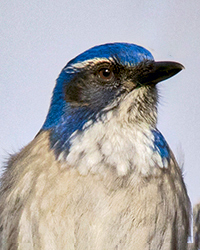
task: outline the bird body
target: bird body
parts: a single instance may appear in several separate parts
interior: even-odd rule
[[[142,249],[182,250],[187,249],[187,239],[189,232],[190,203],[183,180],[181,171],[166,141],[156,127],[157,119],[157,82],[164,80],[177,73],[183,68],[180,64],[169,62],[155,62],[150,52],[137,45],[121,43],[113,43],[94,47],[70,61],[62,71],[57,81],[48,115],[42,128],[33,141],[10,159],[2,179],[0,198],[1,249],[5,250],[26,249],[67,249],[71,250],[94,249],[98,250],[109,249]]]

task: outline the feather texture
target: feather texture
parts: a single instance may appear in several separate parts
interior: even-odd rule
[[[37,136],[17,154],[11,156],[1,179],[0,198],[0,249],[5,250],[85,250],[89,249],[102,250],[186,250],[190,224],[190,203],[180,169],[166,141],[157,128],[157,101],[158,97],[156,84],[176,74],[184,67],[180,64],[173,62],[155,62],[152,55],[145,49],[137,45],[121,43],[116,43],[97,46],[83,53],[69,62],[61,72],[54,90],[51,105],[45,122]]]

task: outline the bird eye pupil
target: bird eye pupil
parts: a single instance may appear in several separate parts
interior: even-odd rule
[[[113,72],[108,68],[104,68],[99,71],[99,76],[104,80],[110,80],[112,78],[113,74]]]
[[[109,69],[105,69],[103,72],[103,76],[106,77],[108,77],[109,76],[111,72],[110,73]]]

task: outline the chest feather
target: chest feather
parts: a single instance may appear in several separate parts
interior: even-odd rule
[[[85,175],[89,172],[96,173],[104,173],[106,169],[114,169],[118,176],[124,176],[133,171],[137,174],[146,176],[158,174],[161,168],[167,168],[168,162],[168,147],[163,137],[160,137],[157,130],[153,132],[148,128],[135,127],[131,124],[118,122],[114,118],[105,123],[101,121],[97,122],[90,126],[81,133],[76,135],[76,131],[72,138],[69,153],[66,158],[67,163],[79,169],[80,174]],[[62,159],[62,153],[59,158]]]

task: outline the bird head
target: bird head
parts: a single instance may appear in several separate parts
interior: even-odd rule
[[[157,116],[157,101],[158,97],[157,93],[156,84],[173,76],[183,69],[182,65],[176,62],[156,62],[150,52],[144,48],[135,44],[121,43],[113,43],[96,46],[86,51],[70,61],[62,70],[57,80],[57,83],[54,89],[51,103],[48,115],[44,124],[41,130],[50,130],[50,137],[51,145],[58,154],[64,150],[68,150],[70,146],[70,139],[75,132],[83,132],[85,128],[85,124],[97,122],[105,122],[107,112],[112,111],[116,115],[128,120],[133,125],[145,124],[152,128],[156,126]]]

